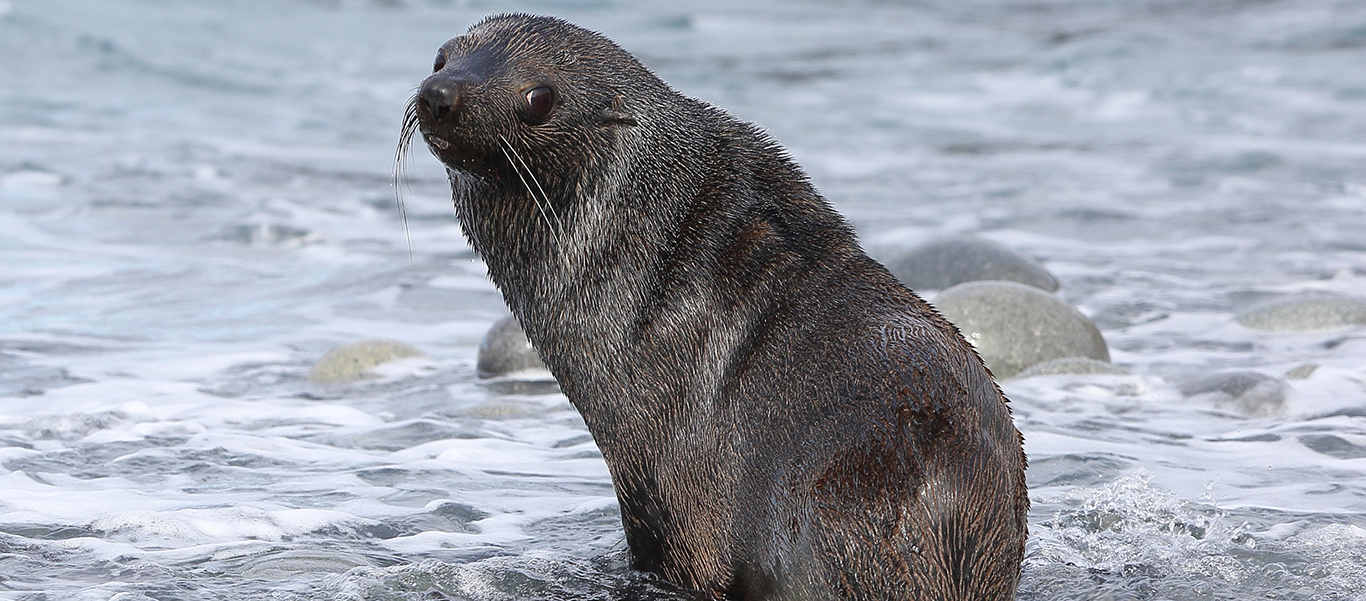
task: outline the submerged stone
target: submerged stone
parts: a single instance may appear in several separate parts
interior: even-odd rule
[[[492,325],[479,345],[476,368],[480,378],[491,378],[526,370],[538,369],[545,370],[545,366],[527,337],[522,327],[514,316],[509,315],[499,320]]]
[[[1315,371],[1320,367],[1318,364],[1311,363],[1307,363],[1295,367],[1287,371],[1285,375],[1288,379],[1297,380],[1307,379],[1312,376]]]
[[[1237,315],[1236,320],[1245,327],[1271,331],[1307,331],[1366,325],[1366,300],[1350,297],[1318,296],[1301,296],[1277,299],[1259,304]]]
[[[1249,416],[1266,416],[1278,414],[1283,410],[1289,386],[1279,378],[1252,371],[1239,370],[1222,372],[1190,378],[1179,385],[1180,392],[1186,397],[1210,403],[1217,409],[1231,411]]]
[[[312,368],[309,373],[309,379],[316,383],[331,384],[350,382],[368,377],[375,367],[393,360],[422,355],[422,353],[413,347],[404,343],[390,340],[367,340],[340,346],[328,351]]]
[[[1050,360],[1030,366],[1019,373],[1014,377],[1025,378],[1039,376],[1072,374],[1081,375],[1097,374],[1124,375],[1129,374],[1127,370],[1107,362],[1084,357],[1066,357]]]
[[[1012,281],[1050,292],[1060,288],[1057,279],[1046,269],[1036,261],[995,242],[975,237],[966,236],[941,239],[918,246],[888,260],[886,264],[889,270],[908,287],[914,290],[934,289],[941,290],[964,282],[995,280]]]

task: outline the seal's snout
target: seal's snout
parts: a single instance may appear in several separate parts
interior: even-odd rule
[[[418,97],[418,104],[428,112],[436,123],[453,122],[458,113],[468,82],[456,78],[446,77],[433,77],[424,83]]]

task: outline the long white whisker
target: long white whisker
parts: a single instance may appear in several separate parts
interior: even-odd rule
[[[554,227],[551,223],[540,201],[532,190],[530,185],[522,174],[520,170],[507,149],[500,145],[500,149],[508,160],[514,171],[522,182],[532,200],[538,210],[537,212],[542,218],[551,234],[552,239],[558,247],[559,241],[557,233]]]
[[[527,163],[522,158],[512,145],[500,133],[500,138],[516,158],[522,165],[527,174],[540,192],[544,201],[555,221],[558,227],[560,236],[563,237],[564,233],[564,228],[563,223],[548,196],[542,187]]]
[[[405,166],[408,151],[413,135],[417,128],[416,105],[410,101],[404,116],[399,142],[395,156],[395,163],[393,171],[393,184],[396,203],[400,213],[409,253],[410,264],[415,263],[413,243],[406,213],[406,207],[403,201],[403,189]]]

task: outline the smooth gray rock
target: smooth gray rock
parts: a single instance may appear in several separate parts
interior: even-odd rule
[[[509,315],[495,322],[486,334],[479,346],[476,368],[480,378],[490,378],[530,369],[546,369],[519,323],[513,316]]]
[[[1320,367],[1318,364],[1310,363],[1305,363],[1288,370],[1285,375],[1288,379],[1297,380],[1307,379],[1311,377],[1316,370]]]
[[[420,351],[405,343],[389,340],[367,340],[340,346],[328,351],[310,370],[309,379],[316,383],[325,384],[334,384],[350,382],[367,377],[372,369],[379,365],[393,360],[422,355]]]
[[[1013,282],[1001,281],[986,281],[961,284],[943,291],[935,299],[933,303],[945,317],[958,326],[969,342],[974,345],[994,375],[1000,378],[1008,378],[1031,366],[1050,360],[1071,357],[1081,357],[1108,362],[1109,354],[1105,341],[1094,324],[1077,310],[1051,295],[1036,288]]]
[[[1306,447],[1316,452],[1339,459],[1357,459],[1366,458],[1366,445],[1358,445],[1338,436],[1331,434],[1307,434],[1296,437],[1298,441]]]
[[[370,565],[364,556],[335,550],[319,551],[304,550],[300,549],[258,556],[245,562],[241,570],[244,577],[260,580],[286,580],[300,574],[315,575],[325,573],[341,573],[357,567]]]
[[[1366,300],[1350,297],[1316,296],[1300,296],[1276,299],[1256,305],[1236,316],[1237,322],[1248,328],[1272,331],[1307,331],[1366,325]]]
[[[1072,374],[1081,375],[1095,374],[1128,375],[1128,371],[1110,363],[1084,357],[1066,357],[1043,362],[1031,366],[1017,374],[1015,378],[1024,378],[1040,376]]]
[[[1228,371],[1189,378],[1179,384],[1179,390],[1186,397],[1210,403],[1216,408],[1251,416],[1268,416],[1278,414],[1283,410],[1289,387],[1285,382],[1278,378],[1253,371]]]
[[[988,240],[967,236],[940,239],[918,246],[896,256],[889,256],[885,266],[908,287],[914,290],[934,289],[941,290],[968,281],[1002,280],[1016,282],[1051,292],[1060,288],[1057,279],[1035,260],[1019,254],[1004,246]]]

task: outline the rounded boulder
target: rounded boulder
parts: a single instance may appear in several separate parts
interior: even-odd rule
[[[914,290],[942,290],[964,282],[993,280],[1012,281],[1050,292],[1059,289],[1059,281],[1038,262],[995,242],[975,237],[954,237],[931,241],[889,258],[885,265],[903,284]]]
[[[510,314],[494,323],[484,337],[479,346],[476,367],[480,378],[492,378],[527,370],[546,369],[517,319]]]
[[[1008,378],[1031,366],[1055,359],[1079,357],[1108,362],[1110,358],[1105,341],[1094,323],[1079,311],[1055,297],[1036,288],[1009,281],[985,281],[964,283],[945,290],[936,297],[933,303],[942,314],[958,327],[998,378]]]

